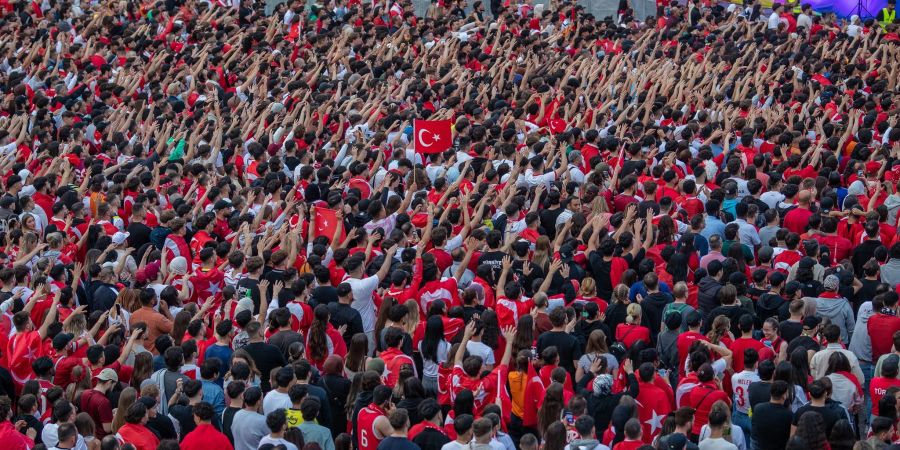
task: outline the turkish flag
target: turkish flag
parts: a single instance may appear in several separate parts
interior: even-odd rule
[[[636,401],[639,406],[639,419],[641,423],[643,431],[642,438],[645,443],[650,443],[661,431],[662,423],[667,415],[671,412],[672,408],[667,398],[667,394],[660,388],[653,383],[647,383],[639,382],[639,394]]]
[[[420,153],[428,154],[444,152],[452,146],[452,141],[451,120],[439,120],[435,121],[421,120],[416,119],[414,123],[415,150]]]
[[[339,223],[339,220],[335,210],[317,207],[315,210],[315,226],[314,237],[324,236],[331,240],[334,236],[335,230]],[[346,236],[346,232],[343,228],[339,239],[343,240]]]
[[[14,380],[18,384],[23,384],[27,381],[34,378],[34,374],[32,368],[32,363],[37,359],[44,356],[40,337],[38,331],[28,331],[17,333],[11,337],[7,345],[6,352],[8,356],[9,365],[9,369]]]

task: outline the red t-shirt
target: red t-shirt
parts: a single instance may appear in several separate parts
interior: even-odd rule
[[[808,226],[809,218],[814,214],[807,208],[798,207],[790,211],[785,215],[784,222],[784,227],[790,231],[799,234],[805,233]]]
[[[888,315],[880,313],[877,313],[870,317],[867,324],[867,330],[870,336],[872,351],[872,361],[877,361],[880,356],[884,354],[890,353],[893,343],[893,334],[900,329],[900,317]]]
[[[744,370],[744,351],[749,348],[752,348],[759,351],[765,346],[761,342],[751,338],[744,338],[742,337],[737,339],[731,344],[730,349],[733,353],[733,360],[732,365],[734,372],[740,372]]]
[[[876,417],[879,413],[878,403],[890,387],[896,386],[900,386],[900,379],[880,377],[876,377],[871,380],[869,390],[872,403],[872,415]]]
[[[612,450],[635,450],[643,446],[644,444],[642,440],[638,440],[634,441],[625,440],[625,441],[620,442],[612,447]]]
[[[650,343],[650,331],[647,327],[631,324],[623,324],[618,325],[616,329],[615,336],[617,341],[621,341],[625,346],[626,348],[630,348],[637,340],[642,340],[646,343]]]
[[[727,394],[716,386],[714,382],[702,383],[694,387],[689,393],[684,406],[688,406],[696,410],[692,433],[699,435],[702,428],[708,421],[708,415],[713,404],[720,400],[724,401],[730,406],[732,401]]]
[[[109,399],[101,392],[94,389],[85,391],[82,395],[80,409],[90,415],[96,425],[95,434],[98,439],[106,435],[102,425],[106,423],[111,423],[113,419],[113,411]]]

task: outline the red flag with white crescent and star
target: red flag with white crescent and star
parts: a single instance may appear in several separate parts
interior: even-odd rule
[[[334,236],[335,230],[340,221],[337,216],[337,211],[327,208],[315,207],[315,226],[314,237],[324,236],[331,240]],[[342,241],[346,236],[346,232],[342,229],[340,240]]]
[[[643,431],[642,438],[645,443],[651,443],[654,438],[661,432],[662,424],[665,418],[671,411],[671,406],[664,391],[653,383],[647,383],[639,382],[639,394],[636,400],[638,405],[639,417]]]
[[[416,119],[414,122],[414,138],[416,152],[427,154],[444,152],[452,147],[452,139],[451,120],[439,120],[433,121]]]

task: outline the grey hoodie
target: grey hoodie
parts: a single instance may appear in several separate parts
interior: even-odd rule
[[[872,363],[872,354],[871,341],[867,329],[867,323],[869,319],[874,313],[871,301],[866,301],[860,306],[850,344],[848,349],[856,355],[860,362]]]
[[[576,439],[566,446],[565,450],[609,450],[606,446],[601,444],[597,439]]]
[[[900,259],[892,258],[887,261],[887,263],[881,267],[881,278],[884,283],[888,283],[892,286],[896,286],[900,281]]]
[[[885,199],[884,204],[888,210],[888,223],[892,224],[896,223],[896,219],[899,211],[900,211],[900,195],[895,193],[890,195]]]
[[[839,326],[841,331],[841,340],[845,345],[849,342],[850,333],[854,330],[855,321],[853,315],[852,309],[847,299],[842,297],[836,298],[825,298],[819,297],[815,299],[816,303],[816,315],[822,318],[827,318],[830,322]]]

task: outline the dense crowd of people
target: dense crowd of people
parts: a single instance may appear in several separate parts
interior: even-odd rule
[[[439,0],[417,17],[410,2],[341,0],[271,4],[257,0],[105,2],[3,0],[0,4],[0,437],[3,449],[142,450],[632,450],[875,450],[900,448],[900,234],[899,29],[892,0],[871,19],[814,14],[809,5],[658,1],[655,16],[638,18],[624,1],[614,17],[596,18],[573,2]],[[433,132],[428,143],[415,120],[450,121],[452,143]]]

